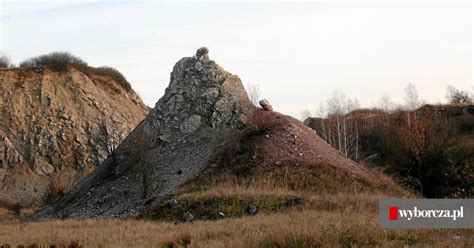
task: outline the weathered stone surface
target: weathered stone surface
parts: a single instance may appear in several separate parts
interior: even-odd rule
[[[272,106],[269,102],[268,100],[264,99],[263,99],[259,101],[260,106],[266,111],[273,111],[273,107]]]
[[[198,49],[196,53],[196,58],[200,60],[204,59],[208,59],[208,55],[209,51],[208,48],[204,47],[202,47]]]
[[[239,78],[225,71],[213,61],[202,57],[208,53],[199,50],[196,56],[183,58],[174,66],[169,85],[161,98],[144,121],[121,143],[116,152],[118,159],[109,158],[61,200],[53,209],[45,210],[37,216],[44,218],[55,218],[59,212],[64,218],[125,218],[139,213],[151,199],[158,199],[178,189],[181,185],[204,169],[222,147],[229,142],[233,136],[246,128],[249,118],[256,109],[251,103]]]
[[[192,115],[186,119],[180,126],[180,129],[182,133],[190,133],[195,131],[200,127],[201,123],[201,116],[199,115]]]
[[[30,204],[42,204],[52,189],[67,191],[73,185],[88,174],[108,156],[108,145],[116,146],[147,114],[148,109],[134,92],[126,90],[110,78],[102,77],[88,76],[72,68],[64,72],[57,72],[44,68],[40,69],[14,68],[14,69],[0,69],[0,168],[3,180],[0,184],[0,202],[4,202],[26,206]],[[105,129],[114,138],[107,141],[105,137]]]
[[[194,219],[194,215],[190,212],[185,212],[183,215],[183,220],[186,222],[192,222]]]

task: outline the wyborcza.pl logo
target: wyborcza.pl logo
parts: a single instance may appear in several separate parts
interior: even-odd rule
[[[379,201],[379,223],[381,228],[474,228],[474,199],[388,199]]]
[[[399,209],[398,207],[390,206],[389,209],[389,220],[394,221],[398,220],[398,217],[402,218],[406,218],[407,220],[411,220],[414,218],[452,218],[454,221],[458,218],[463,218],[463,206],[458,210],[434,210],[430,209],[420,210],[416,206],[412,209]]]

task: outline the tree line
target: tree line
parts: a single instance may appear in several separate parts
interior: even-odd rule
[[[319,136],[343,155],[359,162],[382,168],[393,175],[406,187],[419,192],[426,197],[472,197],[474,193],[474,170],[472,165],[474,161],[474,117],[473,96],[467,92],[448,86],[446,95],[449,105],[430,105],[420,99],[416,88],[412,83],[405,87],[404,105],[398,105],[391,101],[389,95],[383,95],[377,104],[379,108],[369,109],[361,109],[357,100],[346,97],[341,91],[335,91],[326,103],[321,103],[314,114],[318,117],[308,118],[312,113],[306,109],[302,114],[305,123],[315,129]]]

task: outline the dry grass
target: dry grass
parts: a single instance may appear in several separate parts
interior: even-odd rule
[[[35,222],[3,222],[0,231],[0,244],[4,243],[12,246],[34,244],[41,246],[55,244],[59,247],[122,247],[405,247],[471,247],[474,242],[474,229],[453,229],[449,230],[433,229],[408,230],[392,229],[379,229],[378,224],[377,207],[379,198],[396,197],[412,197],[413,195],[401,190],[388,178],[382,177],[385,181],[375,185],[355,179],[346,178],[347,175],[317,167],[304,169],[300,168],[283,167],[267,174],[237,177],[229,173],[211,173],[188,184],[172,197],[185,199],[179,211],[185,211],[188,206],[194,205],[193,212],[208,207],[208,211],[225,211],[231,218],[184,223],[173,221],[166,221],[169,216],[157,215],[153,216],[153,212],[160,209],[159,203],[146,218],[157,218],[153,220],[134,220],[122,221],[100,220]],[[258,202],[261,212],[255,216],[248,216],[241,210],[248,202]],[[299,199],[298,203],[281,207],[277,204],[289,199]],[[229,215],[232,211],[239,214]]]
[[[188,245],[192,247],[368,247],[399,247],[406,246],[431,247],[467,247],[474,243],[474,230],[395,230],[381,229],[377,227],[377,217],[375,213],[360,214],[347,212],[342,215],[337,212],[302,210],[283,213],[214,221],[198,222],[187,224],[174,224],[163,222],[139,221],[134,220],[126,221],[63,221],[28,223],[11,222],[3,223],[0,233],[0,240],[13,246],[36,243],[41,245],[78,243],[83,246],[92,247],[175,247]],[[460,236],[459,240],[453,240],[453,236]]]

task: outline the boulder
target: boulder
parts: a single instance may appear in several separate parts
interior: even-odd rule
[[[266,111],[273,111],[273,107],[272,106],[267,99],[263,99],[259,101],[260,106]]]
[[[183,218],[184,222],[192,222],[194,219],[194,215],[190,212],[186,212],[183,214]]]

